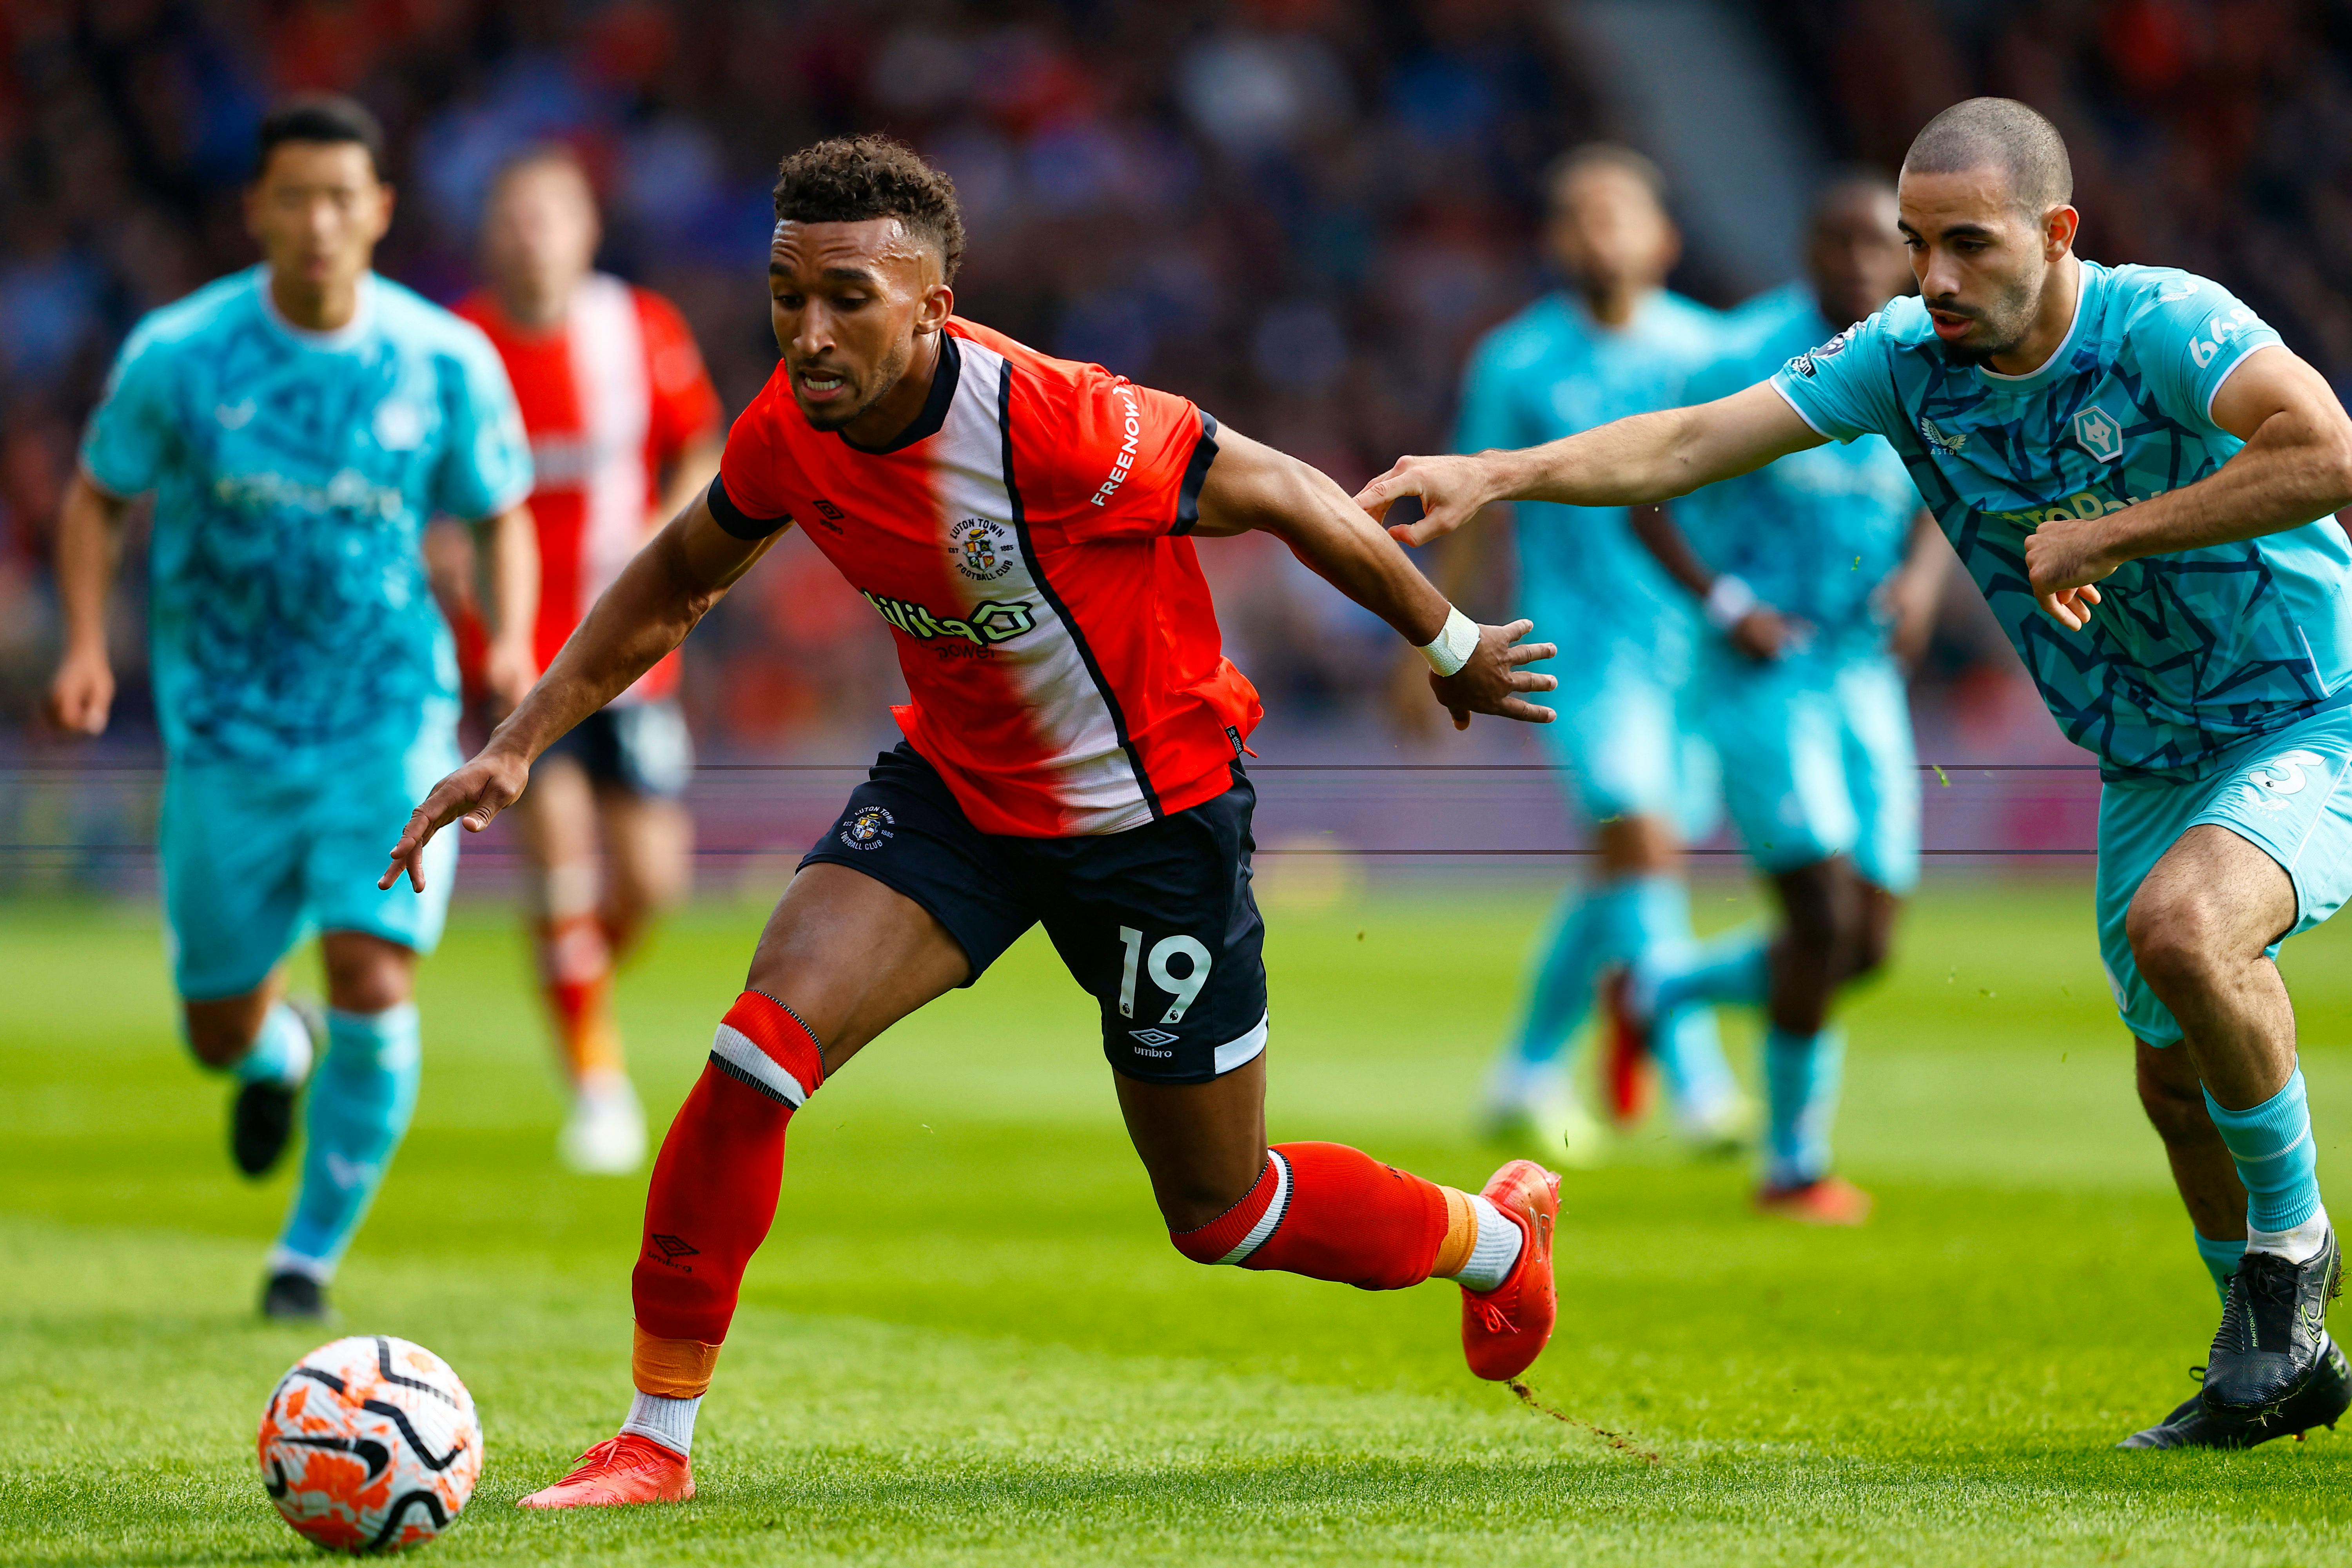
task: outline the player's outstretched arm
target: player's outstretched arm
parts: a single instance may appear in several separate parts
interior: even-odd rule
[[[2092,585],[2130,560],[2246,540],[2305,525],[2352,505],[2352,420],[2323,377],[2292,352],[2274,342],[2250,353],[2212,397],[2211,420],[2247,444],[2215,473],[2191,485],[2099,517],[2056,520],[2041,524],[2024,543],[2032,588],[2045,614],[2074,630],[2085,625],[2099,594]]]
[[[467,831],[478,832],[523,793],[530,764],[548,745],[614,699],[680,643],[698,621],[785,531],[782,529],[757,541],[741,540],[718,527],[705,498],[698,498],[633,557],[511,714],[499,725],[478,754],[436,785],[405,826],[378,886],[388,889],[404,873],[419,890],[423,889],[422,850],[438,830],[459,820]]]
[[[1219,431],[1218,447],[1201,490],[1196,533],[1218,537],[1260,530],[1281,539],[1312,571],[1382,619],[1431,658],[1433,690],[1462,729],[1476,712],[1535,722],[1550,722],[1552,710],[1526,700],[1522,692],[1555,689],[1556,679],[1523,668],[1557,653],[1551,644],[1520,645],[1533,623],[1520,620],[1506,626],[1477,626],[1457,613],[1398,546],[1326,475],[1299,460],[1227,429]]]
[[[1767,382],[1705,405],[1633,416],[1539,447],[1460,456],[1407,456],[1358,493],[1357,503],[1383,523],[1393,501],[1408,494],[1422,500],[1423,518],[1390,530],[1401,542],[1417,545],[1454,531],[1484,507],[1501,500],[1533,500],[1599,508],[1660,502],[1759,468],[1781,456],[1825,442]]]
[[[98,489],[85,475],[77,473],[68,485],[62,505],[55,552],[55,571],[64,636],[64,650],[47,697],[51,721],[68,731],[96,735],[106,730],[115,687],[107,645],[107,605],[120,562],[123,524],[131,502]]]

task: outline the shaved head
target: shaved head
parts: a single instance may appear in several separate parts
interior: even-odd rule
[[[2062,135],[2048,119],[2021,102],[2005,98],[1979,97],[1962,101],[1939,113],[1916,135],[1905,158],[1906,174],[1959,174],[1990,168],[2004,172],[2014,201],[2021,211],[2034,218],[2053,208],[2071,205],[2074,184],[2071,163]]]

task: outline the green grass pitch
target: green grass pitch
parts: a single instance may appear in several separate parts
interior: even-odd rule
[[[496,909],[466,910],[422,983],[428,1063],[417,1125],[338,1289],[349,1330],[405,1334],[444,1353],[471,1383],[488,1434],[483,1485],[434,1562],[2294,1563],[2352,1560],[2352,1429],[2238,1455],[2127,1455],[2108,1446],[2185,1396],[2217,1313],[2131,1083],[2094,952],[2084,887],[1945,883],[1913,913],[1896,973],[1856,1006],[1841,1154],[1881,1205],[1868,1229],[1824,1235],[1749,1216],[1744,1168],[1681,1163],[1659,1137],[1631,1140],[1619,1164],[1565,1183],[1559,1335],[1530,1377],[1545,1402],[1624,1441],[1538,1414],[1463,1370],[1449,1287],[1381,1295],[1186,1263],[1169,1248],[1118,1123],[1088,1007],[1034,938],[986,978],[875,1046],[796,1119],[778,1225],[753,1273],[698,1436],[698,1500],[683,1507],[545,1518],[510,1506],[613,1427],[627,1396],[628,1287],[643,1183],[567,1178],[551,1157],[559,1108],[514,931]],[[309,1560],[257,1485],[251,1435],[272,1380],[322,1333],[263,1327],[248,1314],[287,1184],[241,1184],[223,1150],[223,1091],[180,1056],[150,910],[39,904],[0,912],[0,1562],[113,1563]],[[1508,891],[1448,900],[1391,892],[1319,913],[1272,916],[1274,1136],[1346,1139],[1437,1179],[1475,1186],[1498,1159],[1468,1135],[1479,1072],[1509,1012],[1540,898]],[[685,1090],[740,977],[760,910],[709,905],[677,921],[625,983],[622,1015],[657,1126]],[[2352,1181],[2350,931],[2312,935],[2291,952],[2327,1176]],[[1753,897],[1727,884],[1701,891],[1709,914],[1752,913]]]

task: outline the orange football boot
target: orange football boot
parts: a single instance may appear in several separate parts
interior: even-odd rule
[[[1758,1212],[1787,1218],[1801,1223],[1827,1226],[1857,1226],[1865,1223],[1873,1207],[1872,1196],[1842,1177],[1832,1174],[1795,1186],[1763,1185],[1755,1193],[1754,1205]]]
[[[1622,1130],[1636,1126],[1647,1114],[1653,1095],[1654,1076],[1649,1025],[1636,1019],[1629,1005],[1630,970],[1620,966],[1602,984],[1602,1000],[1609,1028],[1604,1067],[1608,1103],[1614,1124]]]
[[[696,1494],[688,1458],[637,1434],[623,1434],[596,1445],[583,1455],[572,1471],[555,1484],[518,1500],[518,1507],[535,1509],[612,1506],[688,1500]]]
[[[1481,1294],[1464,1289],[1462,1331],[1465,1352],[1471,1371],[1483,1380],[1504,1381],[1516,1377],[1538,1357],[1552,1332],[1557,1310],[1552,1256],[1553,1233],[1559,1210],[1559,1175],[1528,1160],[1515,1160],[1505,1164],[1487,1183],[1481,1194],[1523,1231],[1523,1246],[1511,1272],[1498,1287]]]

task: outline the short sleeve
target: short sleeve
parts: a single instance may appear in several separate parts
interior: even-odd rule
[[[790,508],[777,481],[782,462],[774,430],[780,399],[787,398],[785,365],[780,362],[767,384],[732,425],[724,445],[719,472],[707,494],[713,519],[724,531],[746,541],[766,538],[792,522]]]
[[[470,521],[491,518],[527,500],[534,484],[529,439],[509,378],[494,348],[481,331],[467,324],[443,365],[446,441],[431,500],[435,509]]]
[[[1499,337],[1490,337],[1475,351],[1465,369],[1454,437],[1454,450],[1466,455],[1490,449],[1517,449],[1536,443],[1518,410],[1511,348]]]
[[[658,295],[641,289],[635,291],[646,353],[650,408],[649,441],[658,462],[667,463],[691,443],[717,430],[723,420],[720,401],[688,324],[674,306]]]
[[[1217,450],[1215,421],[1186,398],[1137,384],[1089,365],[1069,382],[1055,386],[1022,376],[1009,409],[1015,482],[1024,473],[1054,474],[1065,503],[1055,509],[1062,533],[1071,542],[1188,534],[1197,523],[1200,491]]]
[[[1824,343],[1790,359],[1770,379],[1770,384],[1817,434],[1843,443],[1865,435],[1886,434],[1902,424],[1893,406],[1887,366],[1889,341],[1884,311],[1843,331]]]
[[[81,467],[97,485],[115,497],[128,499],[148,492],[160,482],[177,439],[171,417],[167,353],[150,325],[142,323],[125,342],[116,358],[100,401],[88,420],[80,450]]]
[[[2282,342],[2279,334],[2222,286],[2191,274],[2166,269],[2154,276],[2151,292],[2134,312],[2129,328],[2135,354],[2160,408],[2176,419],[2212,430],[2211,404],[2228,377],[2257,349]]]

